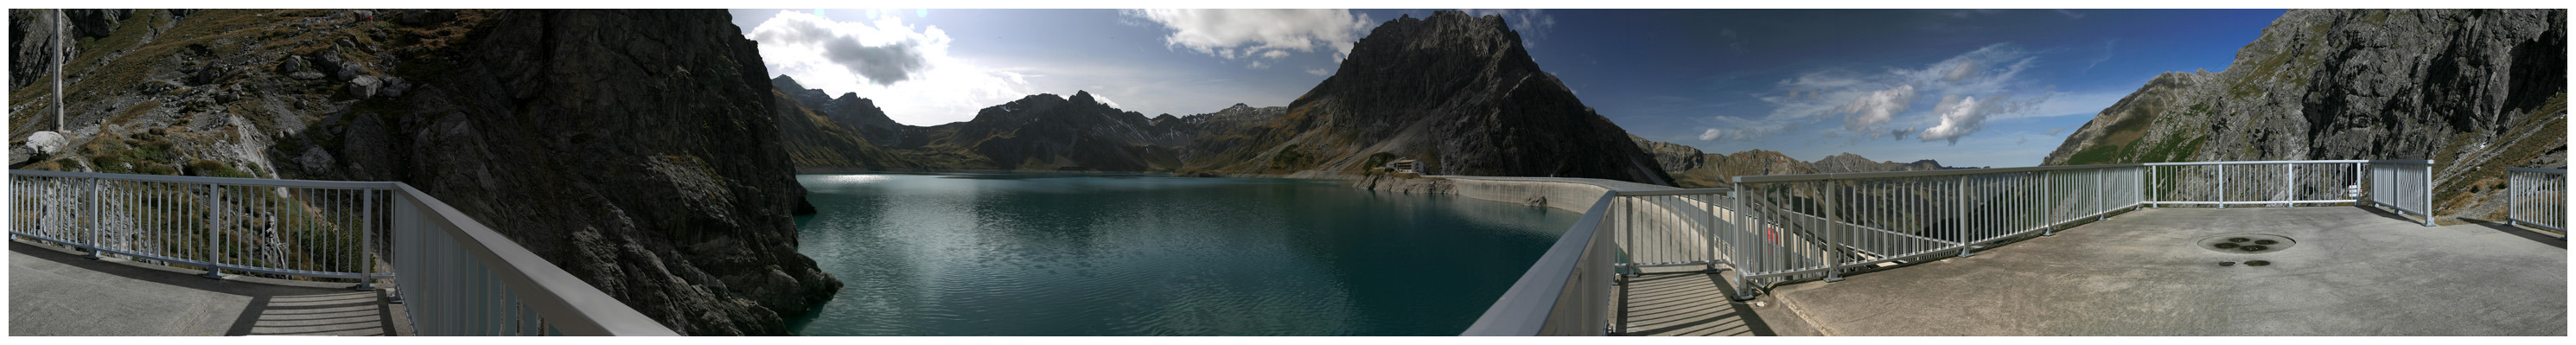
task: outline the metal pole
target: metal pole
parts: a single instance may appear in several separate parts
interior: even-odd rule
[[[218,205],[221,195],[218,184],[208,184],[209,194],[207,198],[208,220],[208,231],[207,250],[205,260],[207,272],[200,276],[211,279],[223,279],[218,264],[220,255],[219,251],[220,221],[221,210]]]
[[[2053,208],[2054,195],[2052,194],[2053,188],[2053,171],[2043,171],[2043,175],[2041,179],[2042,190],[2043,222],[2043,236],[2053,236],[2053,232],[2056,221],[2053,215],[2054,207]]]
[[[373,229],[375,224],[373,220],[373,189],[367,189],[361,191],[362,199],[362,242],[359,248],[362,254],[361,267],[361,283],[355,288],[359,291],[374,291],[373,265]]]
[[[88,180],[90,185],[89,202],[89,212],[92,216],[91,222],[87,228],[92,235],[88,246],[89,252],[85,257],[89,259],[102,259],[101,246],[104,242],[104,231],[102,224],[101,207],[99,197],[102,179],[93,178]]]
[[[1968,226],[1967,197],[1966,199],[1967,181],[1966,175],[1960,175],[1959,180],[1959,188],[1953,191],[1957,194],[1957,206],[1958,214],[1956,221],[1958,228],[1960,254],[1956,257],[1971,257],[1975,255],[1971,250],[1972,245],[1975,241],[1971,239]]]
[[[2104,192],[2103,175],[2104,169],[2092,169],[2095,184],[2090,188],[2095,195],[2096,203],[2093,205],[2096,210],[2097,222],[2107,218],[2108,208],[2104,201]]]
[[[2431,203],[2433,184],[2431,181],[2431,172],[2432,164],[2429,160],[2423,165],[2422,182],[2422,202],[2418,204],[2425,210],[2420,211],[2424,217],[2424,226],[2435,226],[2434,216],[2435,210]]]
[[[1627,197],[1614,195],[1612,208],[1620,210],[1621,220],[1615,220],[1625,237],[1625,241],[1613,241],[1623,245],[1617,246],[1620,250],[1627,251],[1625,263],[1629,264],[1628,270],[1623,276],[1630,277],[1635,277],[1641,269],[1634,264],[1642,253],[1633,250],[1638,247],[1638,238],[1635,232],[1637,228],[1634,223],[1637,210]]]
[[[2217,164],[2216,169],[2215,178],[2217,181],[2216,187],[2213,191],[2214,199],[2217,203],[2217,208],[2222,209],[2226,208],[2225,192],[2226,176],[2224,173],[2225,164]]]
[[[2285,170],[2284,179],[2287,198],[2287,207],[2292,208],[2296,208],[2296,202],[2299,198],[2296,194],[2295,164],[2284,164]]]
[[[67,23],[68,19],[61,9],[56,9],[55,30],[56,45],[53,52],[54,56],[55,69],[53,87],[57,121],[55,129],[60,134],[68,134],[67,127],[64,117],[65,112],[62,89],[62,80],[64,73],[64,61],[67,57],[64,51],[69,49],[66,39]]]
[[[1819,209],[1820,226],[1824,232],[1824,254],[1827,258],[1826,270],[1828,275],[1823,281],[1830,283],[1844,280],[1839,274],[1841,262],[1838,239],[1833,218],[1836,198],[1833,192],[1833,180],[1825,180],[1820,183],[1824,185],[1820,189],[1824,202]]]

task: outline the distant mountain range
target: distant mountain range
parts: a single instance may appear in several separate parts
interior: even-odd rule
[[[2567,10],[2290,10],[2239,51],[2224,72],[2164,73],[2097,115],[2045,159],[2048,164],[2081,164],[2183,161],[2365,159],[2429,159],[2436,160],[2437,214],[2493,221],[2501,218],[2503,172],[2505,167],[2566,167]]]
[[[771,81],[786,106],[776,110],[791,157],[805,169],[1080,171],[1123,171],[1323,177],[1358,173],[1393,158],[1414,158],[1428,163],[1432,174],[1587,177],[1660,184],[1674,183],[1657,161],[1625,139],[1625,131],[1585,106],[1563,84],[1531,61],[1519,37],[1499,16],[1473,17],[1454,11],[1440,11],[1424,18],[1401,17],[1384,23],[1357,44],[1336,73],[1285,107],[1236,106],[1205,114],[1150,117],[1104,105],[1084,91],[1067,98],[1046,93],[983,109],[970,121],[923,127],[893,124],[869,100],[849,94],[828,98],[783,76]]]
[[[1906,163],[1887,161],[1874,161],[1856,154],[1844,153],[1811,162],[1801,161],[1775,151],[1750,150],[1729,154],[1706,154],[1699,150],[1685,145],[1653,141],[1631,135],[1630,141],[1657,159],[1660,167],[1676,179],[1680,187],[1693,188],[1732,187],[1732,177],[1741,176],[1860,172],[1911,171],[1951,169],[1929,159]]]

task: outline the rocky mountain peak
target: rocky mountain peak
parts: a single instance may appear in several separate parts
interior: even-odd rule
[[[1065,99],[1069,102],[1081,104],[1103,104],[1097,101],[1094,96],[1083,90],[1079,90],[1072,97]]]

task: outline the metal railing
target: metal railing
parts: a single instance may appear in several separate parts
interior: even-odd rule
[[[669,330],[436,199],[403,183],[257,179],[10,170],[11,198],[10,235],[87,250],[92,257],[114,254],[145,262],[206,271],[204,277],[221,278],[227,272],[291,279],[340,279],[357,281],[359,289],[372,289],[377,282],[391,280],[417,335],[677,335]]]
[[[1610,295],[1614,277],[1659,267],[1701,267],[1700,273],[1734,269],[1730,278],[1736,299],[1751,299],[1759,286],[1803,279],[1839,280],[1844,272],[1929,258],[1974,256],[1975,251],[2019,236],[2050,235],[2061,227],[2102,220],[2115,213],[2150,206],[2278,206],[2373,202],[2420,215],[2429,209],[2429,161],[2290,161],[2126,164],[1892,172],[1749,176],[1734,177],[1735,188],[1608,192],[1463,335],[1601,335],[1625,328],[1624,322],[1608,315],[1623,302]]]
[[[1461,335],[1471,336],[1521,336],[1602,335],[1606,333],[1612,303],[1617,303],[1612,296],[1616,240],[1602,223],[1619,192],[1613,191],[1604,194],[1521,278],[1492,306]]]
[[[279,278],[325,278],[357,281],[362,290],[395,274],[376,271],[383,219],[375,208],[389,183],[252,179],[11,170],[13,216],[10,233],[32,239],[65,244],[90,251],[92,257],[111,253],[147,262],[206,271],[205,276],[219,278],[227,271]]]
[[[2101,165],[1868,173],[1752,176],[1736,177],[1741,199],[1765,241],[1740,244],[1742,256],[1733,258],[1739,299],[1750,297],[1754,286],[1762,282],[1814,278],[1837,282],[1845,271],[1931,256],[1974,256],[1974,250],[2004,239],[2031,234],[2049,235],[2061,224],[2103,219],[2113,212],[2145,205],[2142,190],[2146,166],[2138,164]]]
[[[2410,213],[2421,217],[2424,226],[2433,226],[2435,221],[2432,211],[2432,160],[2375,160],[2367,162],[2370,173],[2369,187],[2362,194],[2366,201],[2385,206],[2400,214]]]
[[[2566,169],[2508,168],[2508,221],[2514,224],[2538,227],[2560,232],[2564,239],[2567,218]]]
[[[2356,203],[2360,200],[2365,168],[2372,161],[2358,160],[2336,160],[2332,161],[2255,161],[2231,162],[2147,163],[2149,192],[2147,203],[2152,206],[2196,205],[2223,208],[2231,206],[2267,206],[2296,207],[2300,204]]]

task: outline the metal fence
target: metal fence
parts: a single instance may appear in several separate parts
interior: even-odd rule
[[[2564,239],[2567,218],[2566,169],[2508,168],[2508,220],[2515,224],[2543,228],[2560,232]]]
[[[2148,163],[2148,204],[2157,207],[2176,206],[2245,207],[2296,207],[2302,204],[2314,205],[2358,202],[2365,175],[2363,171],[2372,161],[2356,160],[2333,161],[2260,161],[2236,162]]]
[[[1975,251],[2020,236],[2049,235],[2062,227],[2102,220],[2115,213],[2145,207],[2268,207],[2371,202],[2423,216],[2429,208],[2429,160],[2365,161],[2352,160],[2126,164],[1736,177],[1732,188],[1608,192],[1463,335],[1601,335],[1625,326],[1608,316],[1621,302],[1610,294],[1616,276],[1660,268],[1707,272],[1729,269],[1736,299],[1751,299],[1759,286],[1800,279],[1838,280],[1849,271],[1935,257],[1973,256]]]
[[[255,179],[10,170],[11,203],[10,235],[39,241],[58,243],[89,251],[91,256],[120,255],[142,262],[206,271],[204,277],[221,278],[226,272],[289,279],[356,281],[362,290],[391,279],[418,335],[676,335],[664,327],[441,202],[403,183]]]
[[[2431,172],[2432,160],[2376,160],[2367,162],[2370,173],[2368,187],[2362,195],[2366,201],[2392,208],[2392,212],[2417,215],[2422,218],[2423,226],[2434,226]]]
[[[358,282],[363,289],[395,274],[381,271],[377,255],[384,249],[380,190],[390,183],[250,179],[12,170],[12,235],[65,244],[90,251],[93,257],[112,253],[145,262],[207,271],[207,277],[220,277],[226,272],[278,278]]]
[[[2113,212],[2143,205],[2144,164],[2105,165],[1865,173],[1753,176],[1737,177],[1741,201],[1763,240],[1737,244],[1742,255],[1732,258],[1739,297],[1751,297],[1752,286],[1784,280],[1812,278],[1835,281],[1846,271],[1930,256],[1974,256],[1974,250],[2004,239],[2031,234],[2049,234],[2060,224],[2101,219]]]
[[[1619,192],[1614,191],[1605,194],[1555,243],[1542,256],[1499,300],[1462,334],[1469,336],[1521,336],[1606,335],[1610,311],[1618,302],[1612,296],[1616,240],[1603,224]]]

